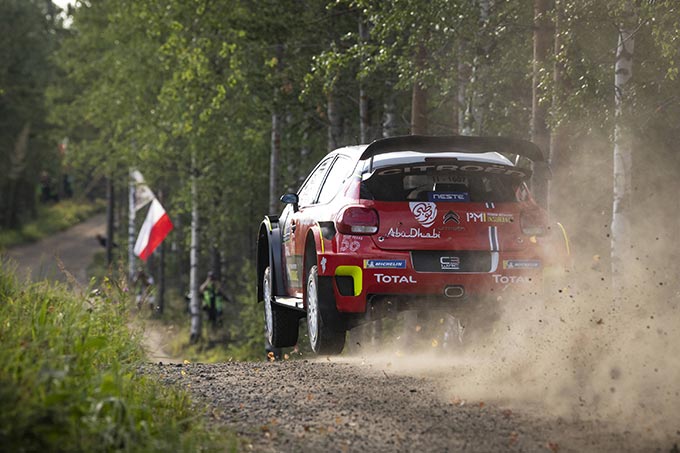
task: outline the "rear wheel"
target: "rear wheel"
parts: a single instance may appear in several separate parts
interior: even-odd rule
[[[307,322],[309,338],[312,349],[316,354],[331,355],[338,354],[343,350],[346,332],[338,326],[334,326],[328,316],[324,317],[322,308],[334,309],[334,296],[326,291],[320,290],[318,283],[318,273],[317,266],[313,265],[308,271],[306,292]]]
[[[294,311],[273,302],[272,290],[273,286],[271,268],[267,267],[263,274],[263,289],[265,328],[266,338],[273,347],[277,348],[294,346],[297,342],[298,338],[299,315]]]

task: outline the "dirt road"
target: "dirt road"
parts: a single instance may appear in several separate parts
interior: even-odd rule
[[[96,252],[103,250],[95,237],[97,233],[105,234],[105,214],[99,214],[69,229],[38,242],[9,249],[5,254],[16,262],[20,278],[29,277],[33,282],[47,278],[51,280],[66,281],[66,276],[58,269],[57,258],[63,262],[65,269],[73,274],[81,285],[86,285],[88,281],[86,271]]]
[[[563,418],[546,416],[538,409],[522,405],[508,406],[492,402],[463,400],[447,397],[446,379],[437,376],[407,375],[394,372],[392,367],[374,361],[322,359],[315,361],[166,365],[150,365],[145,371],[160,377],[164,383],[182,386],[209,405],[209,415],[213,422],[233,427],[248,439],[243,446],[243,451],[318,452],[455,452],[459,451],[480,452],[504,451],[573,452],[671,451],[674,446],[666,441],[651,439],[648,433],[631,431],[600,421],[570,421]]]

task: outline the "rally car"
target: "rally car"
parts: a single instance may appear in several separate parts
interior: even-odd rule
[[[280,216],[267,215],[259,227],[257,252],[258,300],[263,301],[266,336],[274,347],[294,346],[298,340],[299,320],[306,317],[310,344],[317,354],[341,353],[348,329],[384,315],[388,311],[417,310],[445,310],[458,317],[505,291],[518,290],[525,294],[540,290],[543,272],[554,256],[547,214],[533,199],[526,183],[530,175],[530,166],[515,165],[522,157],[535,162],[544,160],[540,149],[531,142],[509,138],[457,136],[448,137],[403,136],[378,140],[369,145],[351,146],[332,151],[319,162],[296,193],[287,193],[280,198],[286,205]]]

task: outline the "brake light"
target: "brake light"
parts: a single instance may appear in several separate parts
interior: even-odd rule
[[[347,206],[339,214],[336,222],[339,233],[348,234],[366,235],[376,233],[379,228],[379,220],[377,212],[373,209],[362,206]]]
[[[546,230],[545,224],[546,226],[545,216],[543,212],[539,210],[531,210],[527,211],[522,211],[520,218],[520,224],[522,232],[526,235],[531,236],[541,236],[545,234]]]

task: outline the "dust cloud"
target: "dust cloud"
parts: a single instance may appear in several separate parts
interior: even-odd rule
[[[677,236],[679,210],[675,175],[661,165],[653,166],[637,162],[637,179],[634,183],[632,238],[625,269],[626,288],[616,293],[611,287],[610,263],[611,167],[606,158],[592,158],[589,172],[581,171],[557,175],[553,181],[554,200],[552,216],[565,224],[571,238],[573,266],[562,274],[554,274],[545,280],[542,296],[504,294],[498,298],[499,316],[493,324],[480,326],[469,320],[461,343],[454,337],[444,349],[444,331],[452,331],[449,315],[437,315],[429,322],[400,322],[393,327],[392,338],[375,353],[354,346],[355,355],[347,359],[380,367],[387,373],[403,373],[438,378],[444,387],[443,397],[454,403],[480,401],[576,420],[602,420],[652,437],[677,439],[680,428],[680,296]],[[419,338],[415,349],[412,338]]]

